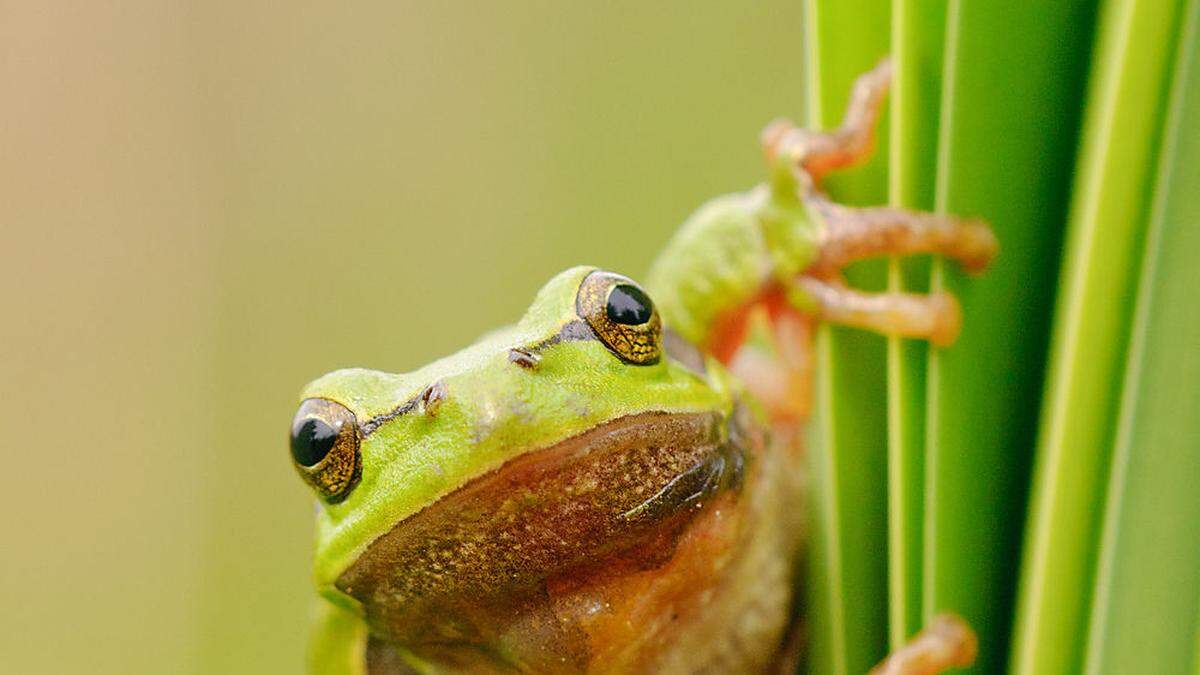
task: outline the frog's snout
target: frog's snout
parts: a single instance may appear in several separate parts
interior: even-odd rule
[[[310,485],[330,504],[344,500],[357,484],[361,476],[362,464],[360,447],[362,433],[354,413],[340,403],[321,398],[309,398],[302,402],[292,422],[290,438],[290,446],[293,463],[303,480]]]

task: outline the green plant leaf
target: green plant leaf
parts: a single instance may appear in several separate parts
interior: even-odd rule
[[[952,266],[934,262],[933,287],[955,292],[964,307],[963,333],[950,349],[932,351],[929,358],[923,589],[925,617],[944,610],[962,614],[980,634],[980,654],[974,672],[1000,672],[1005,664],[1028,468],[1034,440],[1044,352],[1091,33],[1093,6],[1088,0],[1048,3],[955,2],[949,5],[939,148],[937,206],[946,213],[982,215],[992,221],[1003,250],[986,275],[968,280]]]
[[[816,407],[809,450],[813,471],[813,531],[808,598],[811,622],[810,672],[837,675],[865,672],[885,654],[887,638],[886,542],[886,429],[885,342],[880,338],[854,331],[821,327],[816,338]],[[853,81],[888,53],[890,8],[888,0],[849,2],[807,0],[806,11],[808,127],[827,128],[840,124]],[[881,152],[863,167],[828,177],[825,187],[834,198],[845,203],[880,204],[887,200],[887,161]],[[885,265],[873,264],[851,269],[848,279],[859,287],[881,289],[885,282]],[[880,124],[880,147],[886,147],[886,124]]]
[[[1104,7],[1087,104],[1084,138],[1072,201],[1063,276],[1060,285],[1039,438],[1013,650],[1013,672],[1025,674],[1070,672],[1079,669],[1090,594],[1103,493],[1108,467],[1131,311],[1144,230],[1177,26],[1178,0],[1115,0]]]
[[[1200,157],[1200,0],[1187,2],[1186,23],[1179,46],[1162,154],[1157,176],[1121,400],[1087,651],[1085,672],[1090,674],[1125,673],[1179,673],[1197,669],[1197,633],[1200,615],[1200,456],[1200,313],[1195,311],[1196,290],[1200,283]]]
[[[887,348],[888,443],[889,643],[893,650],[922,627],[921,586],[924,458],[925,448],[924,428],[927,342],[890,337]],[[889,204],[900,207],[930,211],[934,206],[939,111],[946,11],[945,0],[894,0],[892,4],[892,53],[894,73],[891,95],[891,120],[889,156]],[[889,290],[927,291],[931,266],[928,258],[891,259],[888,269]]]

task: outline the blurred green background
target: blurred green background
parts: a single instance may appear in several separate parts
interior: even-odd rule
[[[164,2],[0,3],[0,283],[0,367],[7,503],[0,560],[0,654],[9,673],[300,672],[308,613],[311,498],[289,466],[284,438],[300,385],[341,365],[408,370],[518,316],[542,282],[569,264],[592,263],[639,275],[675,226],[704,199],[760,180],[757,133],[766,120],[802,112],[800,3],[461,3],[452,7],[379,2],[348,9],[338,2]]]
[[[1200,315],[1191,309],[1200,274],[1200,0],[1072,0],[1060,3],[949,0],[796,0],[750,4],[513,2],[471,6],[162,2],[0,3],[0,372],[8,514],[0,520],[0,671],[7,673],[299,673],[311,596],[309,569],[312,498],[290,469],[284,435],[303,383],[342,365],[407,371],[517,317],[544,280],[568,265],[592,263],[639,276],[672,231],[701,201],[761,180],[757,131],[778,114],[829,127],[841,114],[852,79],[890,51],[897,64],[887,126],[873,162],[826,184],[835,199],[982,214],[994,224],[1004,251],[987,275],[969,280],[941,264],[892,265],[890,283],[951,288],[964,303],[964,333],[949,351],[833,329],[818,331],[809,592],[812,666],[815,672],[860,673],[939,610],[960,611],[980,633],[983,650],[973,673],[1200,672],[1200,421]],[[854,283],[882,287],[885,268],[855,269]]]

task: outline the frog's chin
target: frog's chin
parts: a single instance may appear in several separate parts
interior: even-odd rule
[[[583,618],[600,614],[613,599],[578,591],[582,587],[660,568],[672,558],[681,536],[715,503],[738,499],[744,450],[720,413],[671,413],[651,412],[620,418],[545,448],[530,451],[444,497],[378,538],[335,580],[336,590],[360,604],[374,638],[458,667],[472,667],[471,658],[528,661],[529,654],[540,653],[560,664],[588,658]]]

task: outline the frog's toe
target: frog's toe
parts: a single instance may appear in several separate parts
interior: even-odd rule
[[[828,276],[859,260],[891,255],[936,254],[954,259],[968,272],[977,273],[986,268],[998,252],[998,242],[990,226],[984,220],[886,207],[853,208],[821,198],[813,200],[813,206],[823,225],[819,255],[811,270],[815,273]]]

